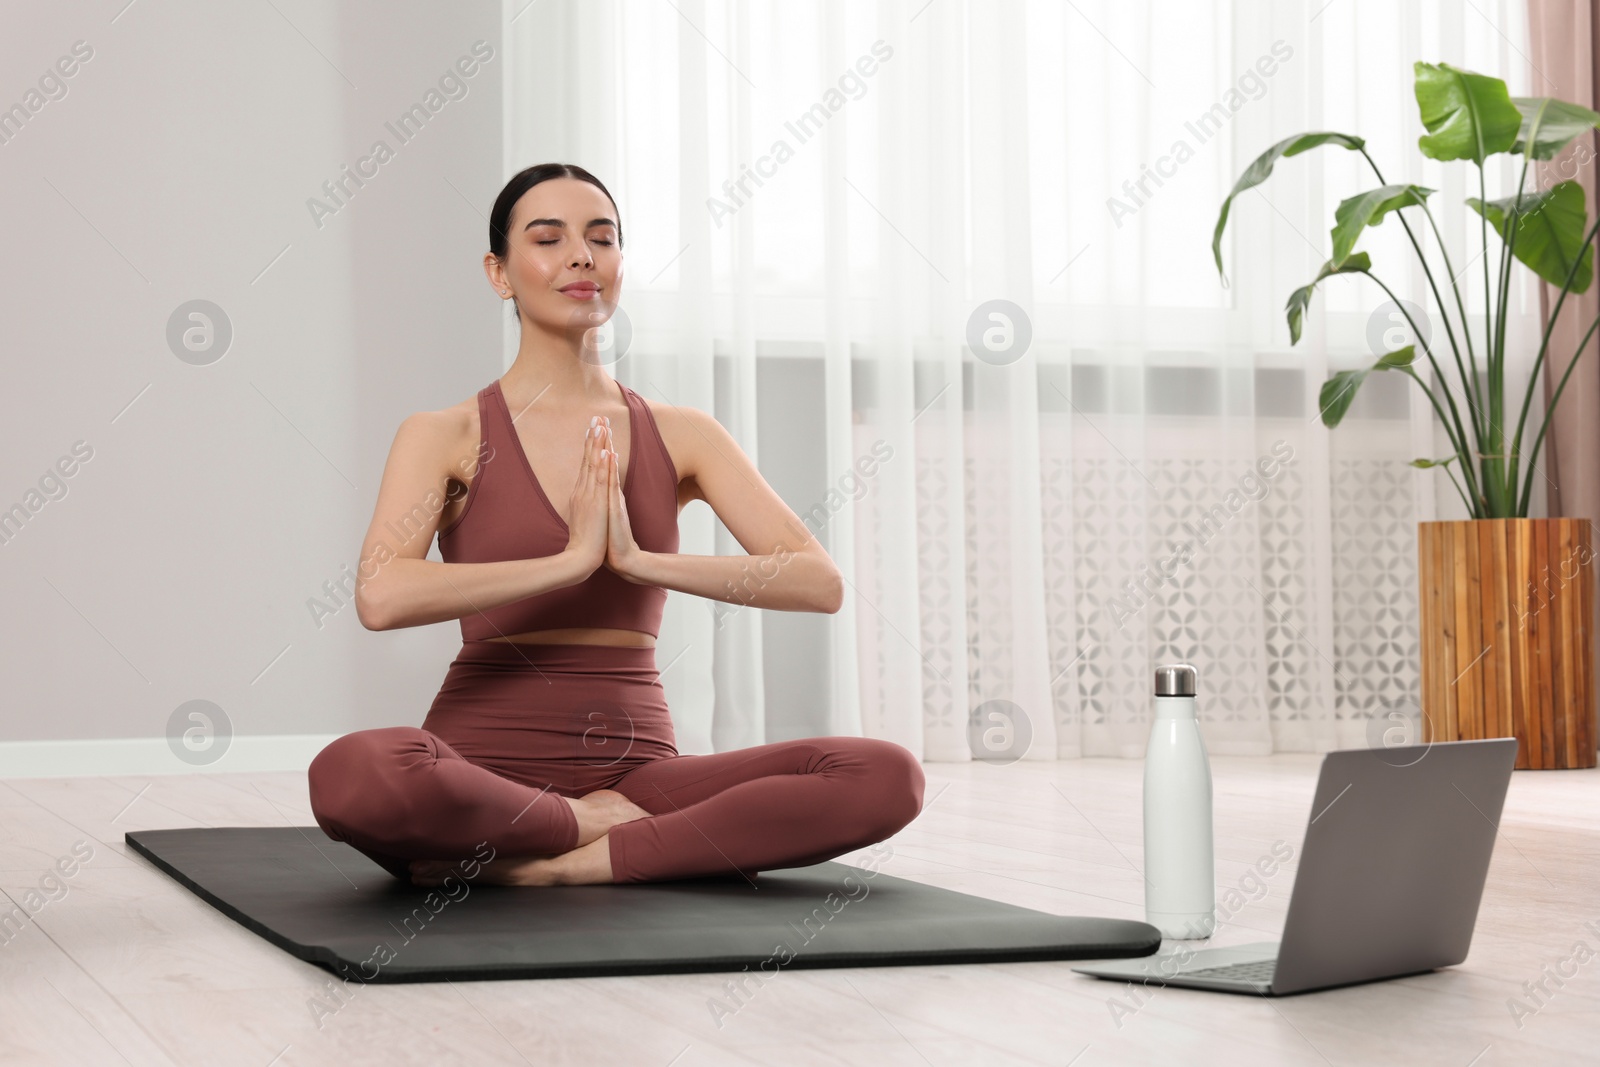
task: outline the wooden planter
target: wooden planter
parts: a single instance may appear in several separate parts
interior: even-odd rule
[[[1419,522],[1420,634],[1423,741],[1517,737],[1517,769],[1587,768],[1596,766],[1596,713],[1591,635],[1594,601],[1594,557],[1588,521],[1575,519],[1512,519]]]

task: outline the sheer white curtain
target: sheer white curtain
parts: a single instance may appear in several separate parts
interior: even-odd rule
[[[1182,659],[1198,664],[1208,744],[1218,753],[1346,747],[1417,713],[1415,522],[1460,513],[1447,482],[1406,462],[1444,454],[1426,403],[1395,374],[1370,378],[1345,425],[1328,432],[1317,418],[1317,390],[1329,374],[1407,340],[1381,289],[1365,279],[1332,279],[1315,296],[1300,345],[1290,348],[1283,304],[1325,261],[1337,201],[1379,184],[1360,155],[1332,147],[1281,162],[1270,182],[1238,200],[1223,249],[1230,285],[1221,284],[1209,248],[1219,206],[1241,169],[1274,141],[1321,128],[1363,135],[1386,180],[1426,184],[1463,285],[1482,278],[1477,226],[1468,226],[1469,166],[1423,164],[1410,64],[1442,60],[1506,78],[1515,94],[1531,92],[1520,2],[1048,2],[743,3],[720,0],[508,4],[507,173],[549,160],[578,162],[605,180],[620,204],[628,264],[622,301],[632,339],[612,372],[650,399],[709,410],[727,427],[844,570],[848,597],[833,617],[741,609],[672,593],[658,653],[683,752],[718,750],[809,734],[860,733],[896,740],[932,761],[1142,755],[1152,666]],[[1391,221],[1362,238],[1378,275],[1444,332],[1401,228]],[[682,552],[742,553],[704,504],[682,513]],[[1513,366],[1525,367],[1537,298],[1524,286],[1510,335]],[[1489,196],[1507,195],[1514,171],[1493,168]],[[1481,332],[1482,287],[1472,287],[1469,308]]]

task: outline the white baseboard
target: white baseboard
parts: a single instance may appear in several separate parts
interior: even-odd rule
[[[303,734],[234,736],[221,756],[209,762],[191,764],[174,753],[166,737],[0,742],[0,779],[290,771],[305,771],[317,753],[340,734]]]

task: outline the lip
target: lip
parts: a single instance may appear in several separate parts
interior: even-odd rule
[[[599,291],[599,287],[596,283],[589,281],[580,281],[563,286],[559,291],[570,294],[581,292],[594,293]]]

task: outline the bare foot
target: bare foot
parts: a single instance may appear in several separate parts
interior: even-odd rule
[[[514,886],[542,886],[611,883],[612,877],[608,837],[603,836],[566,853],[550,856],[505,856],[478,865],[478,874],[470,880],[478,883]],[[456,862],[445,860],[411,860],[409,866],[412,883],[419,886],[438,886],[452,873],[463,878]]]
[[[618,791],[601,788],[578,798],[563,797],[572,807],[579,824],[578,844],[570,852],[548,855],[503,856],[478,865],[478,874],[470,880],[481,883],[505,885],[544,885],[608,883],[612,880],[607,833],[613,826],[653,816]],[[438,886],[452,873],[465,877],[455,860],[412,860],[409,864],[413,885]]]
[[[603,836],[613,826],[636,819],[650,817],[650,813],[635,805],[619,792],[601,788],[579,798],[563,797],[573,810],[578,822],[579,832],[575,848],[584,846]]]

